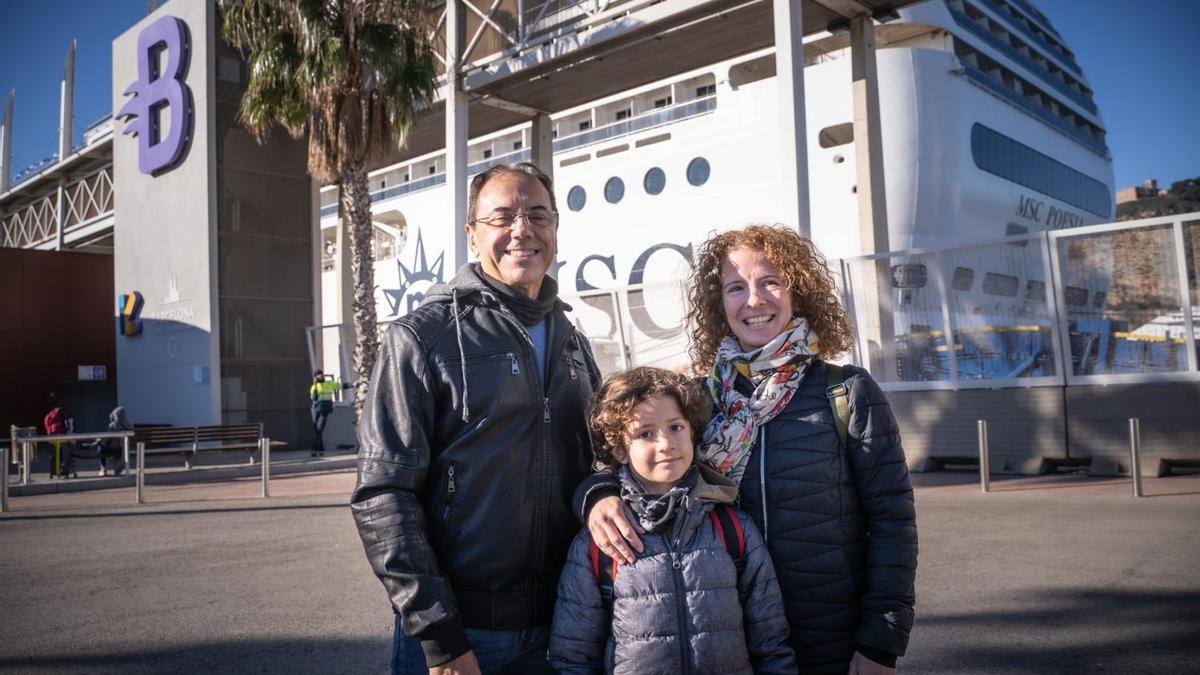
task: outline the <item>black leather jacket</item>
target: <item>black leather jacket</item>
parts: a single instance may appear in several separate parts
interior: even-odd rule
[[[387,590],[405,635],[420,637],[430,666],[440,664],[470,650],[463,627],[512,630],[550,624],[558,578],[578,525],[569,507],[573,489],[588,474],[592,456],[586,423],[587,411],[600,376],[586,340],[572,328],[560,303],[550,314],[546,345],[546,377],[539,376],[539,361],[528,333],[466,265],[449,284],[432,287],[421,307],[390,325],[384,334],[359,430],[358,480],[350,504],[370,563]]]
[[[883,392],[866,371],[853,366],[843,367],[851,410],[848,447],[842,449],[828,397],[825,362],[815,361],[784,410],[761,429],[740,486],[739,504],[764,534],[778,577],[791,630],[790,640],[801,673],[845,673],[855,650],[874,660],[891,666],[906,650],[914,615],[917,536],[913,495],[898,428]],[[612,480],[598,474],[581,485],[576,497],[579,510],[613,489]],[[738,384],[749,394],[749,382],[739,378]]]

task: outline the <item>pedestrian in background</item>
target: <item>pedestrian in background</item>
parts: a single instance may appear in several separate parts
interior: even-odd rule
[[[314,381],[310,387],[311,413],[313,424],[313,444],[310,456],[324,456],[325,451],[323,437],[323,433],[328,417],[332,412],[334,396],[339,388],[338,383],[331,377],[326,377],[320,368],[313,373]]]

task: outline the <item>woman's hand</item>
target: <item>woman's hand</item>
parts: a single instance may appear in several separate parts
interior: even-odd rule
[[[632,549],[641,552],[645,548],[637,535],[645,530],[635,523],[628,509],[618,496],[607,496],[596,502],[588,514],[587,527],[592,538],[602,552],[620,563],[632,563],[637,559]]]
[[[888,667],[875,662],[856,651],[853,656],[849,666],[848,675],[895,675],[896,669]]]
[[[481,675],[481,671],[476,657],[473,651],[469,651],[464,654],[454,659],[439,666],[436,666],[429,669],[429,675]]]

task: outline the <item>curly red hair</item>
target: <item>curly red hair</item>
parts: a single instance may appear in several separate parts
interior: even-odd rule
[[[761,251],[780,273],[791,292],[794,312],[806,319],[819,340],[818,356],[823,359],[833,358],[849,350],[853,343],[853,333],[846,310],[840,302],[833,277],[825,259],[810,239],[782,225],[753,224],[744,228],[712,235],[701,247],[693,259],[690,279],[688,320],[693,332],[689,353],[695,373],[706,373],[712,365],[721,342],[730,332],[722,300],[721,268],[731,250],[740,248]]]

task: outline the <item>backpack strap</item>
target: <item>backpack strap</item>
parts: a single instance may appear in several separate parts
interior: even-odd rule
[[[614,595],[614,585],[617,574],[617,564],[615,560],[603,553],[595,542],[591,541],[589,545],[589,553],[593,574],[600,592],[602,603],[607,613],[611,613]]]
[[[739,579],[744,570],[746,563],[746,548],[744,530],[732,506],[727,504],[717,504],[709,513],[710,518],[727,551],[733,560]]]
[[[838,434],[842,448],[848,448],[848,428],[850,417],[850,410],[848,398],[848,390],[844,382],[844,373],[841,365],[830,363],[826,363],[827,396],[831,402]]]

